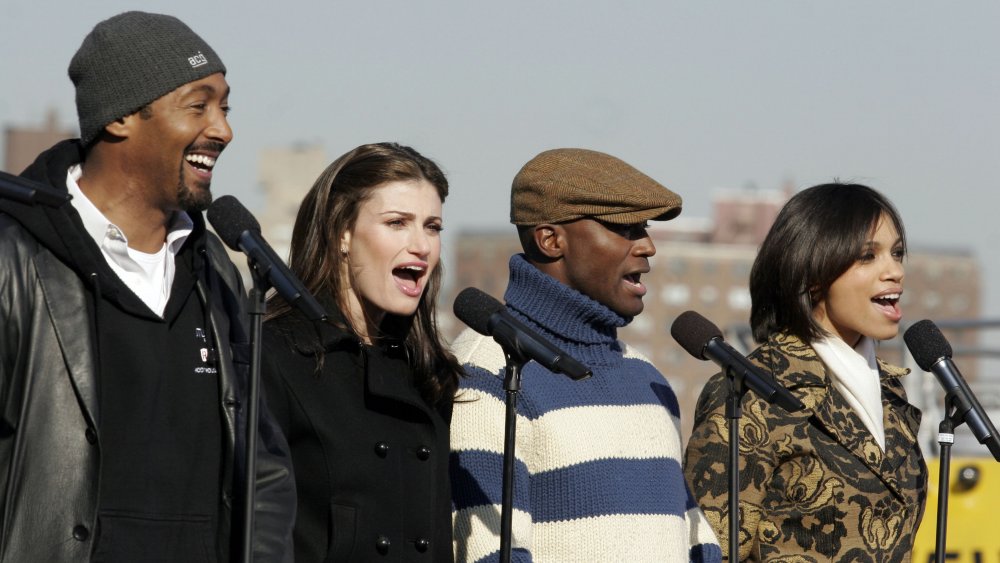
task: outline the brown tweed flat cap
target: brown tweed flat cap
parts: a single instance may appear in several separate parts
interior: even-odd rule
[[[680,214],[682,202],[681,197],[623,161],[607,154],[585,149],[563,148],[542,152],[523,166],[512,182],[510,221],[516,225],[533,225],[566,222],[586,217],[616,224],[635,224],[650,220],[669,220]]]

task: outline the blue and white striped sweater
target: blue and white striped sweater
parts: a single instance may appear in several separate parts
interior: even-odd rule
[[[514,560],[525,561],[720,561],[721,554],[713,533],[685,484],[680,462],[679,411],[675,395],[663,377],[650,363],[616,340],[617,329],[629,321],[539,271],[519,256],[511,258],[511,278],[506,297],[510,312],[595,371],[593,378],[576,382],[531,363],[524,367],[518,409],[513,528]],[[505,396],[503,389],[504,356],[499,346],[491,339],[466,330],[454,343],[455,352],[468,371],[452,419],[452,471],[457,561],[486,561],[498,559]]]

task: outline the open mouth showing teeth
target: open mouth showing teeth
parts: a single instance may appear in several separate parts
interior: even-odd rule
[[[888,294],[872,298],[872,302],[878,305],[889,307],[894,307],[898,304],[900,297],[900,293],[896,293],[892,294]]]
[[[630,294],[640,297],[640,298],[646,294],[646,288],[640,280],[642,273],[640,272],[634,272],[623,276],[624,283]]]
[[[419,292],[420,290],[418,281],[425,274],[426,269],[422,267],[414,265],[409,265],[393,269],[393,276],[401,288],[408,293]]]
[[[216,159],[205,155],[197,154],[187,154],[184,159],[194,167],[206,171],[211,171],[216,163]]]

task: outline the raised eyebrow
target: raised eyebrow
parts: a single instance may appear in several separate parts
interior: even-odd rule
[[[381,216],[396,215],[401,216],[408,219],[412,219],[416,216],[414,213],[396,210],[387,210],[380,213]]]

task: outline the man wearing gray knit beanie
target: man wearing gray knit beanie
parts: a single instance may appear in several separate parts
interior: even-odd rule
[[[229,90],[221,57],[201,37],[176,17],[133,11],[102,21],[86,36],[68,68],[75,88],[81,138],[61,142],[40,155],[22,176],[73,197],[65,205],[47,207],[0,198],[0,289],[0,358],[0,390],[5,398],[0,417],[0,541],[0,561],[230,561],[242,556],[242,466],[246,453],[244,412],[249,341],[244,286],[219,239],[207,231],[201,212],[212,202],[211,182],[216,161],[233,137],[227,118]],[[251,545],[255,561],[290,561],[295,499],[286,442],[263,404],[258,428],[255,527]]]

